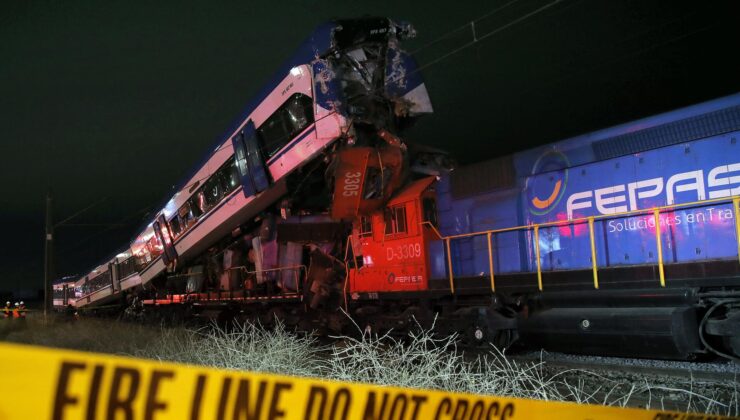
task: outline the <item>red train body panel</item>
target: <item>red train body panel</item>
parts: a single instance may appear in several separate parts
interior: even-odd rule
[[[435,200],[434,193],[429,187],[435,181],[435,177],[429,177],[413,183],[401,191],[382,209],[360,218],[354,225],[351,243],[358,267],[351,268],[349,274],[350,293],[369,292],[420,291],[429,289],[429,272],[428,242],[436,238],[436,234],[430,224],[430,217],[425,217],[424,200]]]

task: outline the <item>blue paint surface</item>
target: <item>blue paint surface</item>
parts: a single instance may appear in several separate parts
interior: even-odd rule
[[[452,199],[449,177],[443,177],[438,186],[440,227],[443,234],[448,235],[568,220],[626,210],[644,209],[740,194],[740,94],[570,139],[543,147],[515,154],[516,187],[505,190],[491,191],[460,199]],[[661,213],[659,220],[664,264],[738,258],[734,214],[730,203],[678,209]],[[624,217],[616,216],[593,223],[598,267],[608,267],[657,263],[657,247],[653,212],[643,215]],[[581,223],[539,228],[540,263],[543,271],[585,269],[592,267],[588,223]],[[493,234],[494,273],[531,272],[537,270],[533,230]],[[489,275],[488,246],[485,236],[451,241],[454,276]],[[677,129],[684,131],[670,133],[675,138],[687,138],[661,147],[638,151],[607,159],[598,159],[607,141],[629,137],[632,145],[659,144],[662,138],[650,138]],[[432,278],[447,277],[444,247],[439,244],[431,249]],[[719,113],[725,117],[719,120],[703,117]]]

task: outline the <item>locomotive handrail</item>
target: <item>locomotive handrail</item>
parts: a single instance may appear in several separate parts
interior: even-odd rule
[[[733,197],[733,206],[735,222],[736,230],[737,249],[738,253],[738,260],[740,263],[740,219],[739,221],[740,213],[740,197]]]
[[[354,251],[351,234],[348,238],[347,243],[345,249],[344,261],[345,271],[345,278],[343,286],[343,290],[344,306],[345,311],[349,312],[348,305],[348,301],[347,297],[348,293],[347,288],[349,284],[349,276],[350,274],[348,258],[349,256],[349,250],[353,248],[353,257],[354,255]]]
[[[660,287],[666,287],[661,235],[660,218],[661,213],[683,209],[702,207],[714,204],[732,204],[733,214],[736,230],[736,239],[738,255],[738,262],[740,262],[740,195],[726,197],[701,200],[636,210],[591,216],[567,220],[540,223],[452,235],[443,236],[433,225],[426,221],[420,224],[428,224],[445,244],[447,259],[447,269],[451,293],[455,294],[454,277],[451,254],[451,241],[457,239],[471,238],[486,235],[488,244],[488,250],[491,291],[495,293],[495,283],[491,239],[494,234],[519,231],[533,231],[534,237],[538,290],[543,290],[540,256],[539,231],[541,228],[577,225],[587,223],[589,230],[589,237],[591,256],[593,283],[595,289],[599,289],[598,272],[598,266],[594,230],[594,222],[598,220],[606,220],[641,215],[650,215],[654,218],[658,268]]]
[[[291,270],[296,270],[296,290],[297,292],[301,290],[303,285],[302,285],[300,272],[303,271],[304,275],[308,275],[307,274],[308,269],[306,265],[300,264],[300,265],[281,267],[274,268],[270,269],[260,270],[248,270],[246,266],[238,266],[227,269],[224,271],[235,270],[239,269],[245,274],[259,274],[263,273],[284,271]]]
[[[419,223],[419,225],[424,226],[426,226],[425,225],[431,228],[433,232],[437,235],[439,239],[444,239],[444,237],[435,226],[431,222],[427,221],[424,221]]]
[[[445,243],[447,256],[448,266],[449,285],[451,291],[454,295],[454,277],[452,269],[451,257],[450,248],[450,239],[444,237],[436,227],[430,221],[424,221],[419,223],[420,226],[429,226],[441,241],[442,239]],[[491,272],[491,278],[492,290],[494,286],[492,269]],[[489,245],[489,253],[490,251],[490,243]]]
[[[251,270],[253,271],[247,270],[247,266],[239,266],[233,267],[226,269],[227,271],[231,270],[235,270],[239,269],[245,274],[254,274],[270,272],[276,271],[291,270],[295,270],[302,269],[306,270],[308,268],[304,265],[297,265],[295,266],[277,267],[277,268],[261,270]],[[203,274],[202,272],[198,274]]]
[[[592,217],[596,220],[605,220],[627,216],[652,213],[656,210],[663,212],[667,210],[676,210],[677,208],[692,207],[701,207],[705,205],[720,203],[724,203],[728,204],[740,200],[740,195],[734,196],[696,201],[684,203],[641,209],[624,212],[619,212],[559,221],[535,224],[523,225],[513,227],[496,229],[461,234],[441,236],[441,239],[457,239],[481,235],[487,233],[501,233],[519,230],[525,230],[532,229],[536,226],[543,227],[552,227],[569,225],[574,224],[587,223],[589,218]],[[736,212],[738,206],[736,205]]]

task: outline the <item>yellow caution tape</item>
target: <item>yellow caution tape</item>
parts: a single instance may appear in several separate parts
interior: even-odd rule
[[[53,419],[145,419],[150,420],[255,419],[442,419],[476,420],[487,419],[699,419],[719,417],[546,401],[496,397],[329,381],[315,379],[231,371],[115,356],[10,344],[0,344],[0,372],[4,385],[0,394],[0,419]]]

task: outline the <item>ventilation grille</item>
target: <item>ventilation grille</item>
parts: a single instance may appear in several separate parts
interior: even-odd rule
[[[694,117],[622,135],[593,143],[594,153],[598,160],[608,159],[684,142],[708,137],[740,129],[740,106],[735,106]]]
[[[515,173],[512,156],[507,156],[487,161],[464,166],[456,169],[451,174],[451,191],[453,198],[460,198],[467,197],[483,193],[503,189],[515,187]]]

